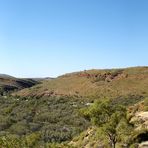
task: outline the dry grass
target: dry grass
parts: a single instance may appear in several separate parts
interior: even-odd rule
[[[137,95],[148,96],[148,67],[135,67],[133,68],[122,69],[102,70],[91,70],[80,72],[73,73],[64,75],[52,80],[48,81],[43,81],[43,83],[35,86],[29,89],[25,89],[21,91],[18,92],[17,95],[24,96],[28,96],[57,95],[76,95],[84,97],[93,97],[91,96],[100,97],[112,97],[125,96],[130,94]]]

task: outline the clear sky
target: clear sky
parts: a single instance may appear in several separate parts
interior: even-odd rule
[[[97,69],[104,68],[129,67],[134,66],[148,66],[148,0],[0,0],[0,73],[4,73],[19,77],[33,77],[56,76],[69,72],[95,68]]]

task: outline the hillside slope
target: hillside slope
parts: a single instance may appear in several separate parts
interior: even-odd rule
[[[2,74],[0,74],[0,93],[3,94],[1,93],[15,90],[19,90],[25,88],[31,87],[35,85],[35,84],[39,84],[37,83],[39,82],[32,79],[19,79],[8,75]]]
[[[64,75],[57,78],[49,81],[47,80],[42,83],[31,88],[22,90],[17,93],[16,95],[23,96],[52,96],[63,95],[85,97],[108,97],[113,98],[123,96],[133,95],[140,96],[148,96],[148,67],[136,67],[132,68],[121,69],[101,70],[91,70],[80,72],[73,73]]]

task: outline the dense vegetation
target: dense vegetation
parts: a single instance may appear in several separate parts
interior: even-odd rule
[[[74,97],[44,97],[40,98],[34,97],[19,97],[5,96],[1,96],[0,99],[0,145],[6,148],[17,147],[15,148],[24,147],[45,147],[45,146],[53,148],[74,147],[80,147],[83,145],[75,146],[68,143],[73,140],[74,137],[79,137],[80,133],[86,130],[90,127],[91,123],[99,128],[96,130],[98,139],[101,141],[100,146],[105,144],[105,148],[111,144],[113,147],[117,143],[128,144],[126,145],[133,144],[133,139],[129,138],[132,134],[133,128],[133,124],[130,124],[128,119],[132,117],[125,118],[127,117],[127,106],[131,106],[140,100],[144,100],[140,97],[135,98],[126,98],[126,105],[122,98],[111,100],[107,100],[104,98],[98,100],[94,103],[88,99]],[[144,108],[146,111],[147,103],[147,98],[144,104]],[[104,133],[108,133],[112,137],[104,138],[108,136]],[[135,106],[132,110],[135,112]],[[131,99],[136,101],[131,102]],[[128,140],[128,143],[123,143]],[[133,114],[129,116],[135,116]]]
[[[91,107],[82,110],[82,115],[83,113],[84,117],[90,120],[91,120],[92,124],[97,126],[99,128],[100,138],[98,139],[104,138],[101,140],[105,142],[101,142],[103,143],[107,142],[106,147],[110,147],[115,148],[118,142],[119,143],[123,142],[122,145],[124,144],[125,145],[129,147],[130,132],[132,128],[132,126],[128,121],[127,116],[127,112],[125,107],[120,105],[113,105],[113,102],[108,100],[104,100],[106,101],[98,101],[94,103]]]
[[[88,127],[89,123],[83,118],[79,116],[78,115],[78,110],[83,107],[84,107],[86,103],[82,100],[79,100],[75,98],[61,97],[57,97],[35,98],[24,98],[16,97],[18,98],[10,97],[6,97],[6,96],[0,98],[0,136],[5,136],[9,137],[10,136],[24,138],[30,137],[37,138],[37,141],[42,144],[49,143],[59,142],[59,143],[70,140],[76,135],[77,135],[81,132]]]

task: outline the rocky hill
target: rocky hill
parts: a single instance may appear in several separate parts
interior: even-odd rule
[[[25,89],[21,91],[18,92],[17,95],[22,96],[59,96],[71,96],[88,97],[90,98],[96,96],[94,97],[100,98],[105,97],[116,98],[122,96],[134,95],[141,96],[148,96],[148,67],[133,67],[135,68],[118,69],[114,69],[108,70],[110,69],[102,70],[90,70],[79,72],[67,74],[61,76],[55,79],[49,81],[47,80],[43,81],[43,83],[35,86],[29,89]]]

